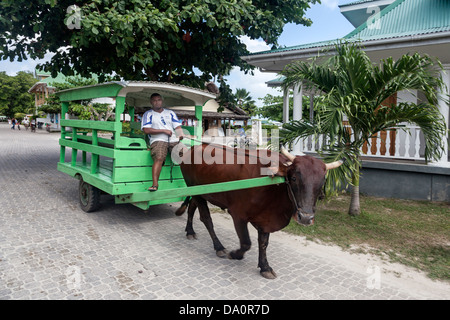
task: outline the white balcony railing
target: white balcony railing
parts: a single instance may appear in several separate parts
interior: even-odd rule
[[[361,151],[363,156],[397,159],[420,160],[424,160],[425,147],[423,134],[421,132],[420,128],[416,126],[407,126],[405,132],[404,128],[392,128],[385,131],[379,132],[370,139],[370,143],[365,143]],[[328,142],[326,136],[320,135],[318,139],[306,138],[300,141],[300,148],[302,152],[308,153],[315,152]],[[352,141],[354,141],[354,136],[352,133]]]

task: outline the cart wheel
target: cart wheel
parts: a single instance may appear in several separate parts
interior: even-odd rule
[[[92,212],[97,210],[100,206],[100,190],[97,188],[85,182],[81,179],[79,183],[79,195],[80,205],[83,211],[88,212]]]

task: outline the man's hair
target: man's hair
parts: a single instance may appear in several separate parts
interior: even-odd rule
[[[162,98],[162,96],[158,93],[153,93],[150,98],[150,100],[153,99],[153,98],[158,96]]]

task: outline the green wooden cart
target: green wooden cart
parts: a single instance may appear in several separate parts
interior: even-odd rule
[[[188,196],[277,184],[284,182],[284,177],[265,177],[199,186],[186,186],[180,167],[172,161],[169,154],[160,175],[159,188],[157,192],[150,192],[146,189],[152,185],[152,161],[146,140],[146,135],[137,133],[141,123],[134,121],[135,107],[150,107],[150,94],[157,92],[163,95],[166,106],[186,106],[195,107],[195,115],[197,126],[182,126],[200,141],[202,136],[202,108],[207,101],[217,97],[209,92],[184,86],[157,82],[127,81],[125,82],[111,82],[60,91],[56,93],[62,103],[61,118],[60,159],[57,166],[58,170],[79,179],[79,198],[81,208],[87,212],[96,211],[100,205],[100,195],[102,191],[115,197],[115,203],[130,203],[146,211],[152,205],[181,201]],[[89,100],[98,98],[112,98],[115,103],[115,121],[100,121],[68,119],[68,108],[71,101]],[[122,120],[126,108],[130,117],[130,132],[123,132]],[[193,145],[196,140],[189,140],[185,143]],[[103,137],[109,132],[110,137]]]

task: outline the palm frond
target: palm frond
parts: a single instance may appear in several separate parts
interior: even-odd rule
[[[319,131],[317,127],[312,123],[305,119],[297,121],[293,121],[284,124],[279,133],[280,135],[280,142],[282,145],[286,144],[290,144],[294,143],[297,139],[304,138],[312,135],[316,135]]]
[[[360,174],[361,162],[359,156],[359,148],[353,143],[342,144],[347,139],[343,139],[343,141],[332,146],[325,147],[320,151],[320,155],[322,156],[325,163],[330,163],[339,160],[343,161],[343,164],[339,167],[328,171],[325,186],[325,195],[328,196],[332,195],[341,190],[348,188],[348,186],[352,184],[353,177]]]
[[[326,162],[345,159],[344,165],[328,173],[327,191],[331,191],[343,186],[344,183],[351,184],[352,179],[359,176],[361,148],[365,141],[370,141],[370,137],[380,131],[395,127],[399,128],[399,123],[411,123],[420,127],[425,139],[425,160],[438,159],[445,147],[442,137],[446,137],[445,121],[437,106],[439,88],[443,88],[444,84],[439,73],[442,66],[439,61],[428,56],[419,54],[405,55],[396,60],[389,58],[381,60],[379,64],[373,64],[357,43],[341,43],[335,45],[335,54],[324,62],[314,58],[311,62],[295,62],[290,64],[280,73],[286,77],[283,84],[286,89],[300,82],[321,91],[321,95],[317,100],[317,115],[313,124],[306,120],[294,121],[284,125],[281,134],[281,143],[292,143],[301,138],[311,136],[315,139],[320,136],[327,135],[329,143],[318,150]],[[399,102],[389,106],[381,106],[385,100],[403,90],[422,92],[426,98],[425,102],[416,104]],[[352,138],[343,123],[345,115],[353,134]]]
[[[375,66],[370,86],[370,90],[367,94],[368,99],[373,99],[376,105],[380,105],[383,101],[397,92],[404,90],[418,90],[424,93],[428,101],[433,104],[436,104],[438,100],[436,88],[442,88],[443,83],[436,67],[442,67],[439,61],[432,58],[426,55],[421,56],[417,53],[410,55],[404,55],[395,61],[391,57],[381,61],[380,65]]]
[[[330,67],[326,64],[317,64],[315,58],[311,63],[300,61],[294,62],[286,66],[284,70],[280,74],[286,77],[283,83],[284,89],[291,87],[301,82],[303,82],[309,89],[315,88],[325,93],[329,92],[332,88],[336,87],[338,74],[335,72],[334,68]]]

